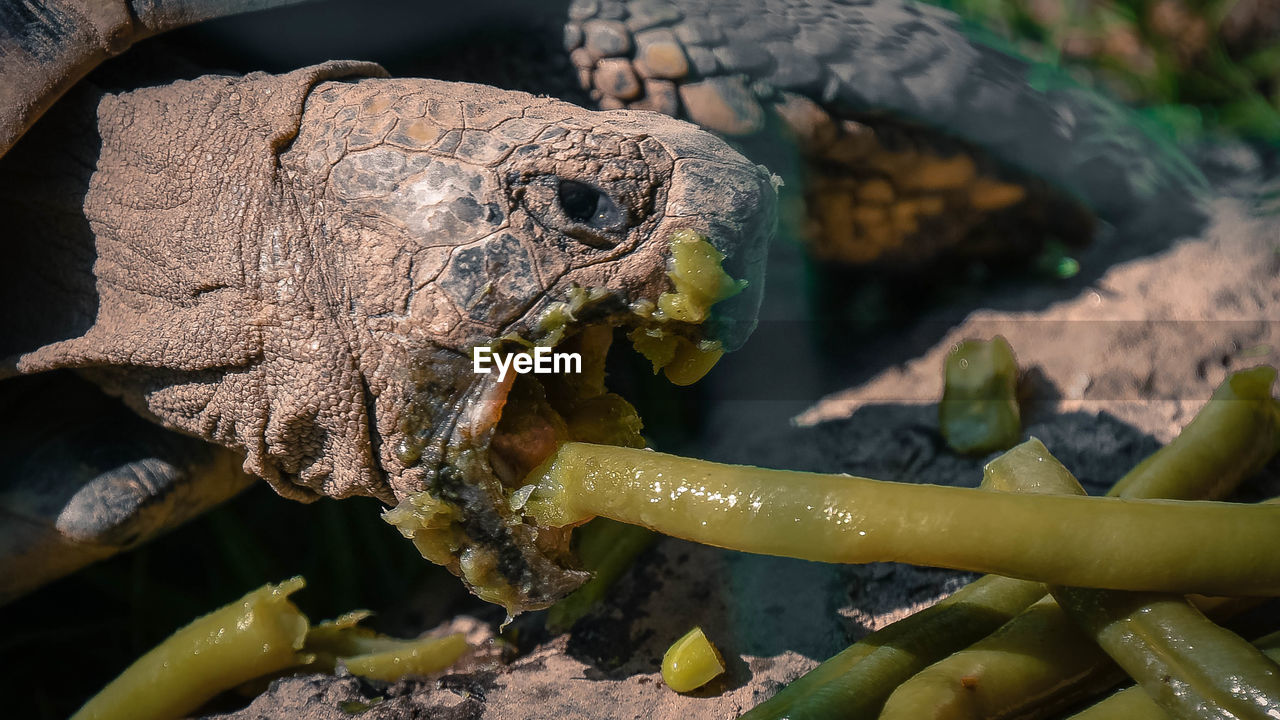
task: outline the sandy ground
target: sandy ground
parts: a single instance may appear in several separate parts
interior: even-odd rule
[[[719,432],[698,453],[710,459],[792,469],[850,473],[889,480],[976,485],[984,459],[956,457],[940,440],[934,403],[940,395],[942,357],[960,339],[1002,334],[1011,342],[1025,371],[1027,433],[1038,437],[1094,492],[1101,492],[1130,466],[1174,435],[1230,370],[1280,360],[1280,222],[1256,214],[1254,197],[1220,197],[1208,205],[1208,222],[1191,236],[1143,244],[1115,233],[1081,258],[1083,275],[1073,286],[1026,285],[985,298],[982,307],[957,320],[952,309],[921,319],[912,331],[927,339],[893,365],[860,368],[862,379],[814,401],[803,399],[804,388],[820,388],[834,376],[797,344],[786,361],[804,381],[779,396],[725,393],[717,417]],[[963,574],[889,564],[843,567],[733,553],[666,539],[642,556],[604,606],[561,636],[547,636],[533,620],[516,622],[528,652],[507,665],[476,660],[444,677],[377,687],[354,678],[299,678],[280,681],[234,718],[349,718],[356,702],[371,704],[360,718],[656,718],[733,718],[856,638],[944,596],[965,580]],[[728,659],[728,673],[694,695],[678,695],[662,685],[657,670],[664,649],[693,625],[701,625]],[[497,654],[492,625],[464,616],[453,623],[482,645],[481,656]],[[765,311],[766,322],[803,310],[786,297]],[[732,370],[712,388],[742,386]],[[788,291],[785,264],[770,294]]]

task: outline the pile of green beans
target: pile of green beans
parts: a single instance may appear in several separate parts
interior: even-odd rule
[[[1208,620],[1182,598],[1061,589],[1073,611],[1064,612],[1039,583],[987,575],[928,609],[881,629],[824,663],[745,715],[743,720],[903,717],[1041,717],[1116,683],[1123,675],[1102,649],[1114,654],[1126,670],[1155,682],[1151,692],[1161,703],[1153,717],[1203,717],[1207,711],[1230,707],[1248,717],[1273,717],[1280,692],[1273,688],[1275,665]],[[1221,498],[1255,473],[1280,449],[1280,405],[1270,394],[1276,371],[1264,366],[1231,375],[1179,437],[1138,465],[1116,484],[1110,495],[1128,498],[1160,497],[1178,499]],[[1080,492],[1075,479],[1036,442],[1021,445],[987,466],[983,487],[987,490],[1031,492]],[[1137,613],[1151,617],[1140,643],[1119,629]],[[1218,599],[1201,602],[1201,608],[1225,616],[1248,603]],[[1231,700],[1231,689],[1254,688],[1250,701]],[[1079,631],[1073,619],[1097,630],[1097,642]],[[1170,685],[1186,665],[1192,677]],[[1114,703],[1134,704],[1133,694]],[[1129,717],[1118,713],[1093,717]]]

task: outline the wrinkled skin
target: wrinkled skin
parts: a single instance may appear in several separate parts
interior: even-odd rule
[[[539,340],[538,317],[576,285],[609,291],[599,313],[626,313],[629,305],[669,290],[667,239],[679,228],[702,232],[732,258],[729,271],[752,282],[752,291],[734,300],[718,327],[731,345],[749,331],[759,297],[764,249],[773,227],[770,177],[710,135],[659,114],[591,113],[558,101],[440,81],[387,79],[376,65],[332,62],[281,76],[209,77],[103,97],[97,109],[101,148],[82,203],[96,254],[91,274],[59,276],[65,307],[50,311],[37,347],[4,347],[19,374],[74,367],[163,425],[245,453],[244,470],[266,479],[280,494],[297,499],[370,495],[390,503],[428,487],[465,509],[467,540],[497,550],[502,573],[529,607],[549,604],[583,579],[565,568],[559,542],[538,541],[536,528],[512,522],[500,484],[483,459],[509,385],[470,371],[470,349],[510,335]],[[566,181],[591,201],[566,202],[560,189]]]

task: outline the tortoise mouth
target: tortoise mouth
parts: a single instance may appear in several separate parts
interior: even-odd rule
[[[535,348],[548,348],[553,356],[567,358],[561,372],[488,374],[469,391],[465,421],[457,423],[434,481],[422,492],[411,494],[385,516],[414,542],[423,556],[452,570],[479,597],[505,606],[510,614],[550,606],[590,577],[577,569],[569,545],[572,528],[543,527],[522,512],[529,489],[520,487],[528,474],[566,442],[575,441],[645,448],[641,419],[629,402],[606,388],[605,361],[619,329],[659,372],[678,385],[691,385],[707,373],[723,354],[718,341],[708,339],[705,327],[711,305],[741,288],[719,269],[722,258],[704,238],[681,231],[673,237],[669,274],[675,291],[629,303],[610,292],[573,287],[564,301],[547,306],[531,329],[536,341],[509,336],[489,346],[495,354],[532,353]]]

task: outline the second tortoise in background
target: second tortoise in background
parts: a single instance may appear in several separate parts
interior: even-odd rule
[[[1132,115],[1107,99],[1037,65],[971,40],[954,13],[904,0],[850,4],[819,0],[575,0],[570,6],[564,41],[581,84],[602,107],[644,108],[686,118],[729,137],[788,181],[791,218],[818,258],[853,264],[915,265],[942,259],[1036,254],[1047,239],[1078,246],[1092,237],[1095,217],[1128,229],[1151,226],[1177,230],[1198,219],[1192,201],[1202,184],[1198,174],[1175,149],[1140,128]]]

